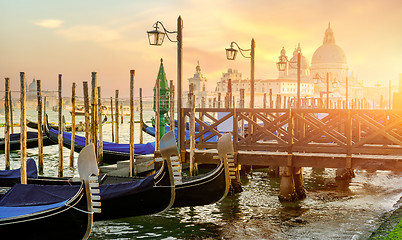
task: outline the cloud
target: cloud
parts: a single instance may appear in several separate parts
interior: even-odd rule
[[[105,42],[109,42],[118,40],[122,37],[118,31],[100,26],[96,26],[87,25],[83,26],[74,26],[69,28],[63,29],[58,30],[57,33],[68,39],[72,41],[84,41]]]
[[[35,25],[40,26],[46,28],[58,28],[62,25],[64,21],[63,20],[53,19],[44,19],[35,22]]]

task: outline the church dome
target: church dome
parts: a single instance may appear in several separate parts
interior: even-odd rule
[[[312,59],[312,64],[333,63],[347,64],[346,56],[343,50],[339,46],[335,44],[335,40],[333,32],[329,25],[325,33],[323,43],[314,53]]]
[[[35,78],[33,78],[33,81],[29,84],[28,89],[28,91],[36,91],[37,89]]]

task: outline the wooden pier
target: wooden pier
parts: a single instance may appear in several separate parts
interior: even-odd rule
[[[215,136],[219,137],[225,132],[232,132],[235,164],[266,167],[279,166],[282,177],[281,187],[290,185],[297,190],[297,176],[302,176],[302,167],[329,168],[335,168],[353,173],[353,169],[382,170],[402,171],[402,111],[392,110],[342,109],[260,109],[238,108],[197,108],[194,120],[199,124],[199,131],[195,134],[196,144],[195,158],[197,163],[216,163],[212,156],[216,154],[216,142],[207,141]],[[189,151],[182,147],[181,155],[185,162],[189,161]],[[190,140],[185,140],[184,135],[180,136],[181,146],[190,147]],[[185,107],[182,112],[185,118],[189,118],[191,114],[191,109]],[[293,191],[286,188],[285,195]],[[291,176],[291,180],[284,180]],[[185,132],[184,128],[181,133]]]

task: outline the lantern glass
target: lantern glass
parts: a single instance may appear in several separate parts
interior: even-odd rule
[[[147,32],[148,36],[149,42],[150,45],[161,46],[164,40],[165,34],[164,32],[160,31],[157,29],[150,31]]]
[[[277,67],[279,71],[285,71],[286,70],[287,62],[285,61],[280,60],[282,61],[278,62],[277,63]]]
[[[231,47],[232,48],[227,48],[226,51],[226,55],[228,60],[235,60],[237,54],[237,50]]]

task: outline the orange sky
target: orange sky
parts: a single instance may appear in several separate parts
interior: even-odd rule
[[[168,78],[176,81],[176,44],[166,41],[162,47],[149,46],[146,33],[158,19],[171,31],[175,31],[177,18],[180,14],[184,21],[184,87],[193,73],[199,59],[202,71],[209,81],[207,88],[213,90],[222,73],[229,67],[239,69],[245,79],[250,77],[250,60],[239,56],[236,61],[228,61],[225,57],[225,48],[229,47],[231,41],[235,41],[243,48],[249,48],[252,36],[256,42],[256,79],[277,78],[277,72],[275,63],[283,45],[289,56],[300,41],[303,53],[310,61],[315,50],[321,45],[325,30],[329,21],[335,35],[336,43],[345,51],[350,70],[356,74],[367,85],[373,85],[378,82],[387,84],[390,79],[397,86],[399,73],[402,72],[402,33],[401,29],[402,17],[402,4],[401,0],[349,1],[344,0],[336,1],[305,0],[301,1],[273,1],[269,0],[249,1],[135,1],[65,1],[67,2],[49,1],[1,1],[0,28],[2,32],[0,39],[0,90],[4,89],[4,77],[11,77],[13,90],[19,90],[19,72],[25,71],[28,83],[35,77],[42,80],[44,90],[57,90],[57,75],[62,72],[64,96],[69,96],[71,92],[71,82],[76,81],[78,90],[78,95],[82,96],[82,80],[90,81],[91,71],[98,71],[98,83],[102,88],[102,97],[114,96],[114,89],[120,89],[121,95],[127,97],[129,92],[129,69],[136,69],[135,85],[136,91],[141,86],[144,90],[144,95],[150,96],[152,88],[158,72],[160,58],[164,59],[165,70]]]

